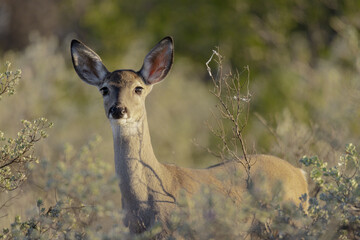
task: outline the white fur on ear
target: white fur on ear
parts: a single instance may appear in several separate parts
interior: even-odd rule
[[[153,84],[159,82],[166,77],[171,68],[173,61],[173,41],[171,37],[166,37],[160,41],[147,55],[144,60],[143,66],[139,72],[143,77],[147,84]]]
[[[88,47],[82,43],[76,40],[72,40],[71,45],[71,53],[73,65],[75,70],[81,79],[87,83],[93,85],[98,86],[103,80],[108,73],[108,71],[102,62],[101,58],[93,51]]]

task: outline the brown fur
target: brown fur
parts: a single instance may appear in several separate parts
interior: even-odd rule
[[[206,169],[191,169],[179,167],[175,165],[160,163],[154,155],[149,132],[145,108],[145,98],[150,92],[153,84],[162,80],[170,69],[172,62],[173,46],[171,38],[166,38],[159,42],[145,58],[143,68],[138,72],[131,70],[118,70],[111,73],[103,66],[99,57],[89,48],[77,41],[73,41],[71,48],[74,66],[81,79],[90,84],[95,85],[102,91],[107,90],[104,96],[104,106],[106,115],[109,119],[112,127],[114,146],[115,170],[120,180],[120,185],[123,207],[126,212],[125,223],[133,233],[140,233],[147,230],[157,221],[161,221],[166,228],[171,211],[177,207],[177,200],[181,191],[185,191],[188,196],[192,196],[203,185],[210,186],[213,190],[233,198],[237,204],[241,204],[242,198],[245,193],[250,191],[260,198],[266,196],[273,197],[277,194],[282,194],[284,202],[292,202],[298,205],[300,204],[299,196],[308,193],[308,186],[302,171],[283,160],[273,156],[261,155],[254,155],[248,156],[252,164],[251,171],[251,187],[247,183],[247,177],[244,167],[236,162],[230,162],[210,167]],[[118,118],[114,118],[111,111],[114,107],[127,110]],[[281,183],[281,192],[274,192],[274,189]],[[166,230],[157,237],[162,238],[166,234]],[[141,93],[136,93],[136,88],[142,88]]]

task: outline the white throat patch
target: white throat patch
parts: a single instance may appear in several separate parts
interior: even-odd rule
[[[109,118],[112,129],[114,136],[116,135],[125,136],[137,135],[140,134],[141,130],[141,121],[134,121],[130,118],[122,118],[120,119],[110,119]]]

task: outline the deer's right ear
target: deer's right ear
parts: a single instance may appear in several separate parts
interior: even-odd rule
[[[72,40],[71,45],[71,53],[73,65],[75,70],[81,79],[87,83],[92,85],[99,86],[105,77],[107,75],[108,71],[102,62],[100,57],[92,50],[88,47],[82,43],[76,40]]]

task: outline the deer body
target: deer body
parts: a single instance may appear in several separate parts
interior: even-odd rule
[[[150,92],[154,84],[161,81],[166,76],[170,69],[173,61],[173,43],[171,38],[167,37],[160,41],[145,58],[144,63],[140,71],[136,72],[132,70],[118,70],[110,73],[103,64],[99,56],[89,48],[76,40],[72,41],[71,50],[74,67],[80,78],[89,84],[96,86],[103,95],[105,112],[111,124],[114,146],[115,170],[120,180],[120,187],[123,207],[126,211],[125,223],[133,233],[140,233],[148,229],[155,221],[163,221],[165,228],[171,212],[176,206],[176,200],[182,190],[190,196],[196,192],[201,185],[207,185],[217,191],[231,196],[240,204],[243,194],[247,191],[246,174],[244,167],[240,164],[235,162],[224,163],[204,169],[194,169],[182,168],[174,165],[160,163],[155,156],[151,142],[145,107],[145,98]],[[276,157],[264,155],[248,156],[254,164],[251,168],[252,191],[266,191],[271,195],[271,189],[281,182],[284,201],[293,201],[296,205],[300,203],[299,197],[303,194],[308,193],[307,183],[301,169],[296,168],[287,162]],[[222,180],[218,177],[230,173],[240,173],[245,178],[233,184],[230,180]],[[265,178],[266,182],[260,181]]]

